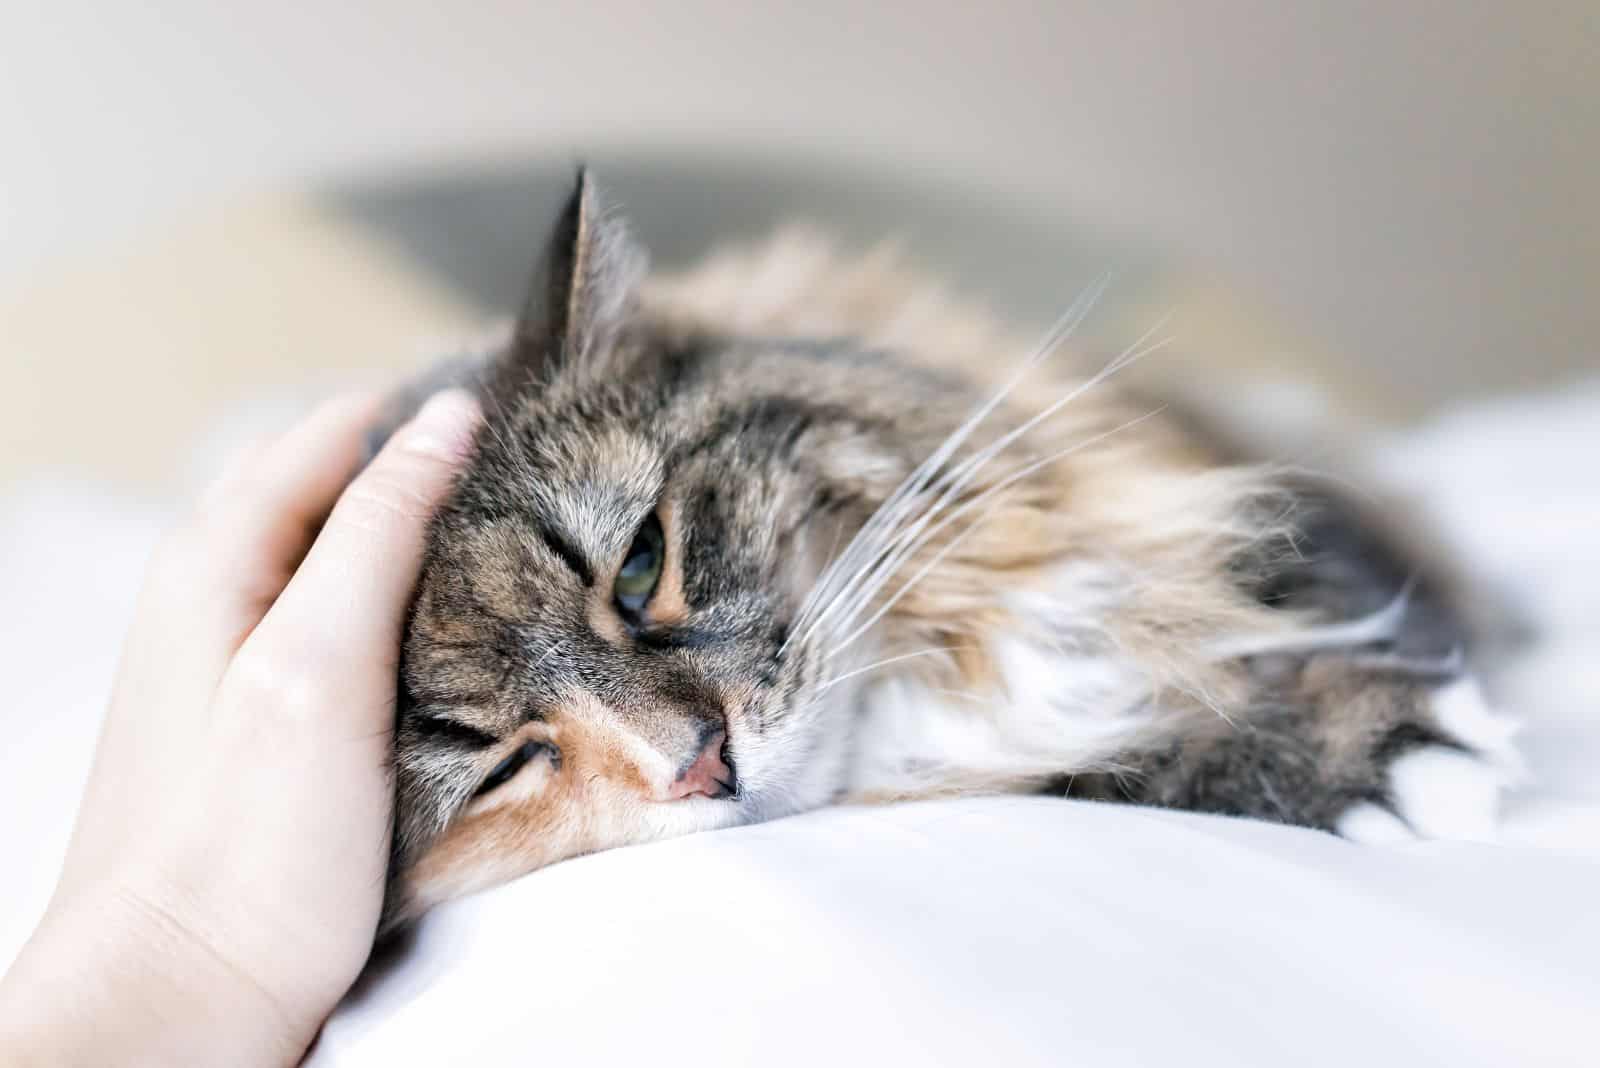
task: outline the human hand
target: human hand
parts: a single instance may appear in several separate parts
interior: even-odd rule
[[[61,879],[45,917],[0,987],[0,1048],[41,1063],[293,1064],[368,958],[381,907],[390,839],[392,785],[389,768],[398,659],[404,616],[420,567],[427,518],[440,503],[467,451],[478,416],[475,401],[454,391],[436,396],[351,483],[377,405],[368,400],[332,402],[275,442],[236,463],[157,553],[141,594]]]

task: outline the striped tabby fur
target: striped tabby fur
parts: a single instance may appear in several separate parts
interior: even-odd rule
[[[647,278],[643,256],[582,174],[544,253],[519,327],[501,350],[443,373],[478,389],[488,413],[472,462],[436,520],[406,640],[396,746],[398,806],[387,922],[392,926],[440,901],[588,851],[775,817],[841,801],[1036,790],[1247,815],[1370,836],[1482,832],[1450,814],[1491,807],[1510,753],[1464,672],[1472,639],[1445,582],[1344,499],[1314,481],[1244,458],[1196,420],[1125,389],[1114,374],[1141,352],[1086,370],[1060,349],[1096,294],[1086,294],[1039,344],[1026,345],[881,254],[847,259],[801,232],[719,255],[679,278]],[[661,533],[660,578],[639,612],[622,607],[618,575],[655,522]],[[1463,800],[1440,806],[1433,783]]]

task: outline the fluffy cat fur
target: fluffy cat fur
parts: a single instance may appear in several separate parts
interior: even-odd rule
[[[405,643],[396,742],[398,798],[387,928],[443,900],[582,853],[844,802],[1031,790],[1252,816],[1371,837],[1483,831],[1432,801],[1435,781],[1489,808],[1512,763],[1503,726],[1485,711],[1466,671],[1474,640],[1451,581],[1363,509],[1319,481],[1254,461],[1193,412],[1158,405],[1113,378],[1138,352],[1088,371],[1058,348],[1095,296],[1087,293],[1040,344],[1029,346],[882,253],[850,258],[800,231],[717,256],[679,277],[647,278],[643,254],[582,173],[544,251],[518,327],[494,353],[449,367],[395,404],[395,422],[446,381],[477,389],[488,413],[472,459],[434,523]],[[616,578],[652,522],[662,531],[660,578],[640,611],[624,609]]]

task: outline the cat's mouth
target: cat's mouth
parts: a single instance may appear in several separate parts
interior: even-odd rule
[[[719,756],[727,772],[726,778],[718,781],[718,785],[725,790],[725,797],[730,800],[738,800],[740,792],[740,782],[737,771],[737,767],[731,749],[731,739],[725,734],[719,750]]]

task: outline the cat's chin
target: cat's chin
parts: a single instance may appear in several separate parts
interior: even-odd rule
[[[652,804],[644,813],[644,825],[641,840],[648,841],[681,836],[686,834],[728,828],[756,821],[759,817],[754,814],[758,809],[758,803],[753,796],[721,799],[691,798],[663,803]]]
[[[821,707],[812,707],[813,717],[802,723],[780,720],[776,729],[756,736],[741,730],[734,721],[730,746],[739,771],[740,791],[732,803],[738,809],[738,823],[754,823],[791,816],[828,805],[841,798],[847,781],[850,740],[854,731],[851,693],[845,692]]]

